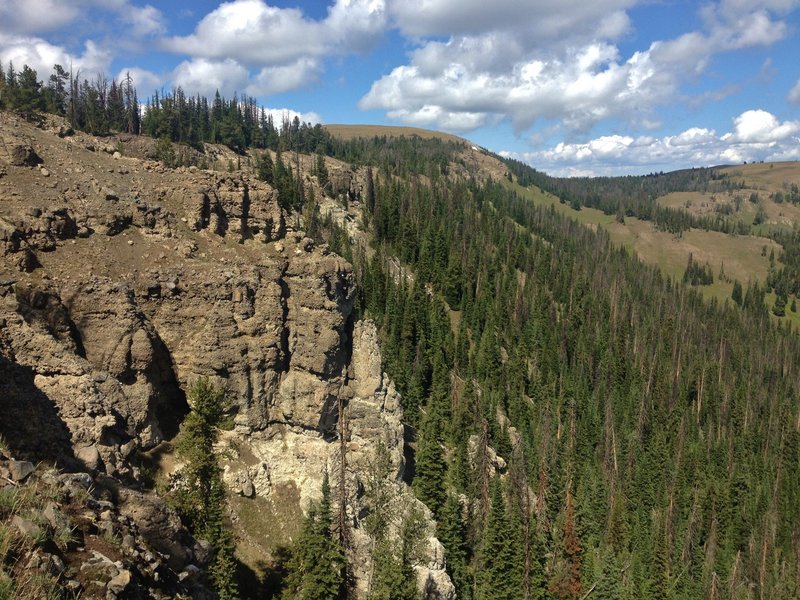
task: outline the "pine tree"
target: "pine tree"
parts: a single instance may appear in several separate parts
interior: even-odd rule
[[[602,572],[594,590],[594,594],[599,598],[606,600],[619,600],[621,596],[620,578],[621,578],[620,570],[613,552],[610,548],[605,548],[601,555],[602,565]]]
[[[446,468],[441,444],[436,433],[442,428],[443,423],[429,415],[424,422],[422,435],[420,436],[416,458],[416,467],[413,488],[418,498],[430,508],[434,515],[438,519],[446,498],[445,484]]]
[[[14,103],[13,107],[17,110],[24,113],[28,113],[44,109],[43,99],[41,95],[40,84],[37,78],[36,70],[31,69],[28,65],[24,65],[22,70],[17,76],[16,94],[14,98]]]
[[[371,590],[368,596],[369,600],[417,600],[417,595],[416,583],[413,571],[403,560],[402,556],[398,556],[389,540],[383,540],[377,546],[373,555],[374,567]]]
[[[299,537],[293,548],[291,558],[287,566],[288,572],[283,597],[287,599],[308,600],[335,600],[345,596],[345,572],[346,562],[342,548],[332,532],[333,517],[331,507],[331,495],[327,469],[324,474],[322,486],[322,500],[320,504],[310,508]]]
[[[368,212],[371,213],[375,210],[375,189],[373,177],[372,166],[367,166],[366,176],[367,180],[366,185],[366,207]]]
[[[471,598],[471,583],[467,565],[467,557],[466,528],[462,519],[460,502],[456,496],[450,494],[442,510],[441,523],[437,536],[444,546],[447,570],[455,587],[459,598]]]
[[[735,280],[733,285],[732,298],[733,300],[738,306],[742,306],[743,302],[743,291],[741,283],[737,280]]]
[[[787,302],[787,296],[782,290],[777,292],[775,301],[773,307],[772,311],[775,316],[781,317],[785,316],[785,310]]]
[[[257,165],[257,175],[259,179],[273,185],[274,182],[275,166],[269,151],[264,151],[259,157]]]
[[[48,86],[45,91],[44,104],[44,110],[51,113],[62,115],[66,114],[66,104],[67,92],[66,88],[69,75],[59,63],[53,66],[53,72],[50,76]]]
[[[371,589],[368,598],[372,600],[414,600],[418,598],[416,578],[413,571],[413,564],[419,561],[425,554],[427,547],[427,527],[421,511],[415,501],[399,508],[395,502],[395,518],[399,519],[398,535],[391,537],[385,528],[381,528],[376,539],[376,547],[373,556],[373,573]],[[386,515],[388,510],[384,508],[382,512]]]
[[[225,491],[222,474],[214,448],[218,435],[218,427],[227,409],[223,390],[204,377],[199,379],[189,390],[188,397],[191,410],[183,422],[176,446],[177,453],[185,461],[185,465],[179,472],[172,483],[171,501],[189,530],[197,537],[208,540],[214,550],[214,559],[209,569],[214,589],[222,600],[233,600],[239,597],[235,576],[234,542],[231,533],[225,523]]]
[[[559,554],[555,576],[551,582],[550,589],[556,598],[563,600],[569,600],[580,598],[582,589],[581,578],[581,564],[580,560],[582,549],[577,535],[571,490],[567,490],[567,503],[563,518],[562,537],[558,550]]]
[[[522,584],[522,560],[518,528],[514,527],[506,508],[501,485],[499,479],[495,478],[492,487],[491,506],[486,524],[479,556],[475,596],[477,600],[518,600]]]
[[[13,109],[16,107],[18,91],[17,78],[17,74],[11,61],[9,61],[8,69],[4,77],[3,104],[6,109]],[[0,64],[0,69],[3,67]]]
[[[327,191],[329,180],[329,175],[322,150],[318,150],[315,159],[315,164],[314,169],[318,182],[324,193]]]
[[[130,72],[126,72],[122,85],[125,108],[124,121],[124,131],[133,134],[138,134],[140,131],[140,116],[138,99],[136,90]]]

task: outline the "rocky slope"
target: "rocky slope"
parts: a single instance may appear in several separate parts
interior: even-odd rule
[[[154,598],[166,600],[173,598],[213,599],[214,595],[204,584],[204,570],[211,556],[209,547],[205,542],[193,539],[176,516],[159,498],[126,488],[113,479],[100,474],[91,475],[85,472],[65,473],[11,458],[0,449],[0,478],[6,483],[0,490],[0,530],[4,543],[0,545],[0,556],[5,567],[0,571],[0,590],[6,598]]]
[[[0,114],[0,434],[16,458],[51,463],[68,470],[109,477],[128,490],[142,483],[141,458],[149,451],[161,453],[188,409],[184,391],[198,377],[207,376],[223,386],[234,407],[234,427],[225,440],[235,450],[226,465],[226,482],[244,498],[231,505],[290,497],[303,509],[318,496],[325,466],[337,486],[342,447],[346,453],[349,522],[353,530],[354,564],[359,594],[364,595],[369,575],[369,541],[361,529],[363,476],[379,441],[389,449],[397,482],[404,472],[402,415],[397,394],[383,373],[374,325],[353,319],[354,282],[350,264],[309,240],[279,207],[275,190],[244,172],[227,173],[193,168],[173,170],[147,158],[143,138],[99,139],[69,131],[58,122],[39,129],[10,114]],[[444,573],[442,554],[428,515],[429,557],[416,568],[429,597],[452,597],[452,586]],[[347,420],[347,444],[338,441],[340,403]],[[134,505],[147,505],[152,495],[128,491]],[[415,504],[404,485],[396,482],[398,499]],[[267,555],[272,550],[260,539],[251,545]],[[339,172],[348,185],[357,185],[358,176]]]

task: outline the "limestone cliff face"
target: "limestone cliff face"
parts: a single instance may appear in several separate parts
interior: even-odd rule
[[[235,430],[227,434],[242,451],[226,465],[226,480],[234,491],[269,499],[277,490],[293,488],[302,507],[318,497],[325,468],[338,486],[342,448],[346,458],[345,483],[359,594],[366,594],[370,570],[371,542],[362,529],[364,478],[379,442],[389,449],[397,500],[407,506],[416,503],[427,519],[430,557],[416,568],[429,597],[453,598],[453,588],[444,571],[444,557],[429,514],[399,481],[405,471],[402,414],[398,394],[382,370],[375,325],[353,319],[355,281],[349,264],[291,228],[273,189],[243,172],[234,175],[191,169],[171,170],[153,162],[123,157],[82,133],[64,138],[0,113],[4,152],[0,152],[0,412],[0,431],[18,456],[103,473],[131,482],[139,475],[134,457],[173,435],[187,408],[184,390],[198,377],[207,375],[223,386],[235,409]],[[344,445],[340,443],[340,406],[346,421]]]

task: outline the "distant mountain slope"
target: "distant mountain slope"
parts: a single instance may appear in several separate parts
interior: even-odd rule
[[[333,124],[322,126],[334,136],[344,139],[351,139],[359,137],[372,137],[376,136],[381,137],[418,136],[424,139],[438,139],[472,145],[468,140],[448,133],[413,127],[358,124]]]
[[[680,281],[691,268],[705,268],[713,278],[694,282],[706,297],[730,303],[749,282],[761,286],[767,307],[774,313],[772,317],[800,328],[800,313],[790,309],[796,304],[800,290],[799,237],[794,233],[800,221],[800,163],[794,162],[725,166],[634,176],[565,179],[551,177],[519,162],[506,161],[514,182],[505,183],[538,204],[551,205],[558,211],[590,227],[606,229],[614,242],[634,252],[645,262],[657,266],[667,275]]]

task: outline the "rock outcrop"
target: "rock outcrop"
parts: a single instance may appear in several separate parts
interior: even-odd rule
[[[52,469],[36,468],[29,462],[10,459],[0,451],[0,476],[9,481],[0,490],[8,501],[0,512],[0,523],[8,536],[3,551],[13,553],[12,560],[3,564],[0,576],[10,575],[13,580],[12,597],[25,598],[59,597],[52,591],[59,588],[65,592],[64,597],[110,600],[118,598],[151,598],[163,600],[179,597],[188,597],[211,600],[216,597],[207,587],[204,572],[210,556],[203,543],[195,540],[181,524],[175,513],[156,496],[119,488],[117,483],[103,476],[95,477],[86,472],[60,473]]]
[[[277,201],[277,191],[245,172],[226,174],[194,168],[168,169],[152,161],[129,158],[81,133],[65,136],[31,127],[9,115],[0,114],[4,153],[0,157],[0,307],[0,431],[17,456],[133,483],[140,479],[138,456],[173,436],[188,408],[184,390],[201,375],[223,386],[234,411],[234,430],[226,435],[243,451],[227,464],[226,479],[232,491],[254,500],[271,498],[281,489],[292,488],[303,508],[318,498],[325,468],[337,486],[344,451],[349,523],[354,531],[354,564],[360,594],[366,593],[371,543],[362,529],[364,477],[380,444],[388,450],[392,467],[390,477],[401,503],[419,506],[431,535],[425,559],[416,567],[422,588],[431,588],[430,597],[453,598],[440,544],[435,540],[431,516],[400,481],[404,473],[404,434],[399,396],[384,373],[374,324],[354,318],[355,283],[350,264],[292,228]],[[141,523],[140,531],[172,531],[174,525],[150,516],[149,498],[130,490],[119,494],[119,513]],[[180,561],[190,560],[163,535],[152,546]],[[341,185],[356,194],[363,183],[358,173],[341,173]],[[117,568],[114,587],[125,590],[127,576]],[[341,442],[343,414],[345,442]]]

